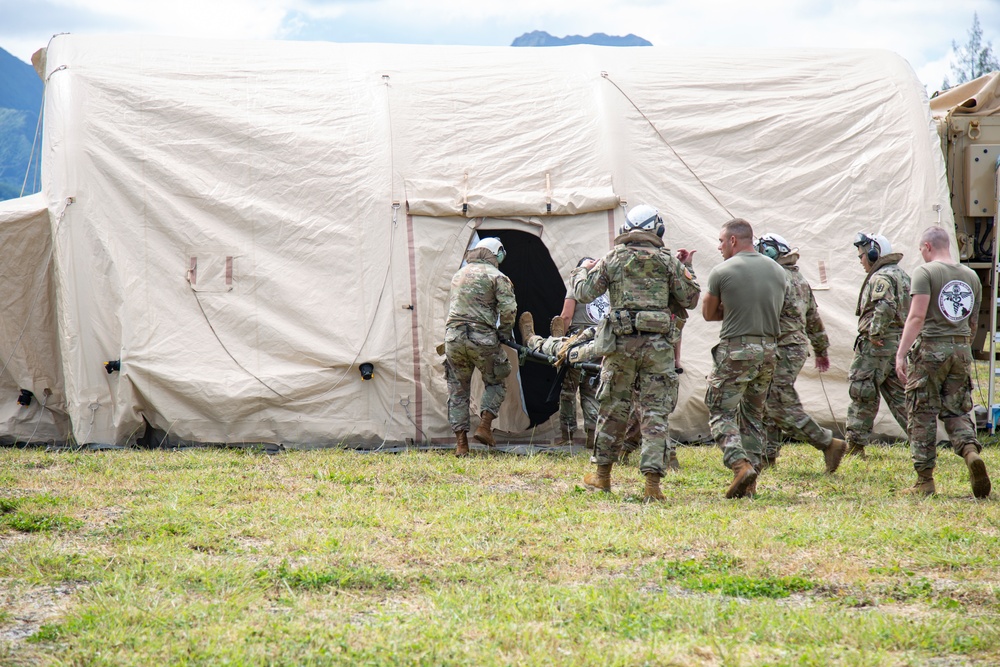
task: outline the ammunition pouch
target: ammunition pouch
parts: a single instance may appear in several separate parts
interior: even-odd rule
[[[623,336],[642,333],[670,334],[675,329],[675,316],[668,312],[662,311],[639,311],[633,314],[624,309],[618,309],[610,312],[608,316],[613,333],[618,336]]]
[[[615,351],[617,338],[612,329],[611,320],[607,317],[601,319],[597,327],[594,339],[594,354],[602,357]]]
[[[635,330],[631,316],[628,310],[622,309],[617,309],[609,311],[607,318],[610,323],[612,333],[617,336],[628,335],[635,333]]]
[[[643,332],[666,334],[671,332],[674,326],[674,316],[668,312],[656,311],[641,311],[635,314],[634,321],[634,326],[638,331]]]

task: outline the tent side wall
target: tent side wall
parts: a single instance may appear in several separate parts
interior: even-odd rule
[[[275,69],[267,55],[233,45],[226,58],[244,63],[233,71],[203,50],[201,60],[179,53],[168,39],[122,51],[104,49],[90,39],[59,38],[49,48],[47,189],[53,208],[72,200],[55,233],[63,338],[71,343],[65,369],[75,433],[80,442],[121,442],[142,433],[143,419],[176,439],[206,442],[281,442],[289,444],[337,444],[345,440],[372,442],[403,437],[401,418],[385,425],[392,411],[388,382],[412,385],[408,316],[397,296],[409,292],[405,228],[392,209],[382,81],[364,77],[348,62],[327,66],[318,74],[312,58],[292,57]],[[368,360],[378,368],[373,383],[364,383],[357,367]],[[102,361],[121,358],[121,373],[106,375]],[[355,103],[336,106],[330,91],[344,91]]]
[[[0,245],[4,250],[3,289],[0,294],[3,316],[0,320],[0,356],[3,364],[0,382],[0,442],[17,443],[64,442],[70,433],[60,363],[60,353],[55,324],[56,302],[52,274],[50,225],[48,208],[42,195],[0,202]]]

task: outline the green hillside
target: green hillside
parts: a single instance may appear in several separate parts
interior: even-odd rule
[[[16,197],[20,195],[30,157],[43,95],[43,85],[32,66],[22,61],[0,48],[0,200]],[[36,172],[34,167],[24,194],[37,191]]]

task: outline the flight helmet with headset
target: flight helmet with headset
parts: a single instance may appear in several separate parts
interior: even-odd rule
[[[867,248],[866,252],[866,256],[869,262],[873,264],[881,257],[892,252],[891,245],[887,238],[878,234],[867,234],[863,232],[859,232],[856,237],[853,245],[860,248]]]
[[[662,238],[665,232],[665,226],[662,218],[659,214],[657,209],[647,204],[640,204],[630,209],[626,216],[625,222],[620,228],[619,233],[622,234],[633,231],[646,231],[655,233],[658,237]]]
[[[498,238],[492,237],[487,237],[481,239],[473,248],[485,248],[492,252],[497,258],[497,263],[499,264],[503,262],[506,256],[506,251],[502,243]]]
[[[783,237],[777,234],[769,233],[761,236],[755,241],[754,246],[756,251],[774,260],[791,252],[792,248]]]

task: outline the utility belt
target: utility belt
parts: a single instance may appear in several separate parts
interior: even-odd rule
[[[940,342],[949,342],[963,344],[971,344],[971,336],[948,335],[938,336],[928,336],[922,335],[918,338],[923,341]]]
[[[901,336],[899,333],[884,336],[879,339],[883,341],[884,346],[888,347],[894,345],[898,346]],[[871,341],[871,338],[867,334],[859,333],[854,341],[853,350],[857,351],[863,341]]]
[[[480,323],[457,322],[446,325],[445,338],[446,343],[456,341],[463,332],[467,339],[473,344],[479,346],[496,346],[500,344],[499,333],[494,327]]]
[[[647,310],[632,312],[626,309],[616,309],[609,311],[607,316],[611,331],[616,336],[638,335],[648,333],[666,334],[671,332],[675,325],[674,320],[676,316],[671,313],[663,311],[651,311]]]
[[[778,338],[771,336],[742,335],[723,338],[723,342],[733,343],[770,344],[776,343],[777,339]]]

